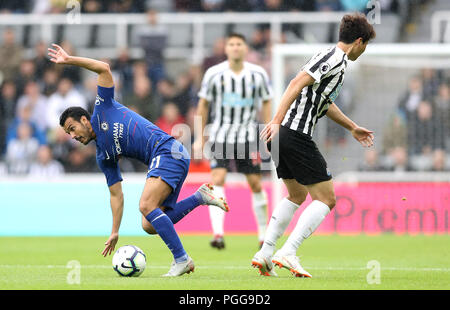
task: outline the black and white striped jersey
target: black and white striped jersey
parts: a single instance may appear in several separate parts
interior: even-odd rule
[[[318,53],[312,57],[306,65],[301,69],[313,77],[315,81],[312,85],[308,86],[303,89],[298,97],[291,105],[283,120],[281,125],[301,133],[312,136],[316,124],[319,118],[323,117],[327,112],[330,104],[333,103],[339,94],[343,84],[345,71],[347,67],[348,58],[344,51],[338,47],[334,46]]]
[[[257,113],[260,109],[262,102],[272,98],[272,91],[268,76],[265,70],[260,66],[248,62],[244,62],[244,69],[238,74],[234,73],[230,68],[228,60],[223,62],[209,68],[204,75],[201,88],[198,94],[199,97],[207,100],[210,104],[212,111],[212,125],[209,134],[209,141],[211,142],[236,144],[234,143],[244,143],[257,141]]]

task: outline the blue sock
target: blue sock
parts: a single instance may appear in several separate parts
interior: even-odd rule
[[[161,209],[157,208],[148,214],[146,218],[152,225],[156,231],[172,253],[176,262],[178,263],[187,259],[187,254],[176,232],[172,222],[169,218]]]
[[[173,224],[175,224],[183,218],[198,206],[202,204],[201,196],[200,194],[196,192],[196,193],[181,201],[179,201],[173,209],[167,209],[165,212],[168,217],[169,217]]]

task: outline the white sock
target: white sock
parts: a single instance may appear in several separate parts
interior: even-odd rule
[[[307,206],[299,218],[296,226],[290,235],[288,239],[280,250],[283,255],[296,255],[297,250],[304,240],[310,236],[317,228],[322,222],[325,218],[330,212],[330,208],[325,204],[318,200],[314,200]]]
[[[262,253],[266,256],[272,256],[275,250],[276,242],[282,235],[286,229],[293,217],[295,212],[300,206],[292,202],[285,197],[281,202],[278,203],[273,212],[271,217],[267,228],[263,245],[261,249]]]
[[[225,212],[221,209],[215,206],[209,206],[209,212],[211,224],[214,236],[223,236],[224,234],[224,224]],[[224,188],[223,186],[216,186],[215,184],[214,189],[214,194],[225,199],[225,195]]]
[[[263,241],[264,239],[265,232],[267,227],[267,196],[265,192],[266,191],[262,191],[257,193],[252,192],[252,206],[257,224],[258,230],[258,237],[259,241]]]

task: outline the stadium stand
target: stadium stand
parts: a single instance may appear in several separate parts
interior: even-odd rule
[[[158,22],[159,14],[193,14],[203,16],[210,14],[236,12],[259,13],[293,12],[322,13],[355,10],[368,11],[364,5],[349,7],[359,1],[295,0],[200,1],[172,0],[109,1],[95,0],[81,1],[81,14],[112,14],[119,19],[128,14],[135,14],[146,22],[128,24],[126,30],[128,42],[117,42],[118,34],[121,30],[115,19],[108,23],[69,24],[62,22],[42,29],[46,16],[68,13],[63,1],[38,0],[34,1],[0,1],[0,17],[17,16],[15,24],[0,23],[0,59],[8,59],[0,63],[0,160],[8,173],[27,174],[38,159],[38,144],[48,145],[51,150],[45,152],[46,162],[59,161],[67,172],[96,171],[94,146],[81,147],[76,145],[52,124],[40,125],[45,133],[45,142],[31,142],[35,150],[19,165],[14,161],[20,152],[7,151],[18,146],[7,140],[7,131],[27,107],[31,113],[51,115],[51,111],[42,112],[42,105],[51,110],[52,103],[65,86],[63,81],[70,80],[77,96],[82,96],[77,102],[86,102],[92,108],[95,85],[91,76],[83,72],[54,66],[43,55],[46,45],[51,42],[63,43],[75,53],[88,52],[111,63],[118,84],[116,92],[119,101],[149,115],[166,129],[184,121],[192,127],[192,116],[197,100],[196,95],[205,68],[223,60],[220,50],[223,45],[222,38],[231,31],[241,32],[246,36],[252,49],[251,56],[261,61],[269,70],[270,47],[273,42],[270,24],[229,22],[208,24],[204,29],[203,52],[197,60],[185,51],[195,52],[192,48],[197,37],[195,19],[184,23]],[[444,170],[449,169],[450,138],[450,92],[447,85],[449,73],[444,70],[424,69],[416,78],[417,94],[410,95],[405,84],[405,97],[386,126],[385,136],[399,135],[406,137],[400,141],[386,141],[383,150],[378,153],[367,153],[363,162],[353,162],[353,170]],[[443,1],[411,0],[381,0],[382,23],[376,25],[377,35],[376,43],[402,42],[418,37],[411,31],[422,24],[420,11],[434,5],[442,5]],[[307,23],[282,23],[281,42],[290,43],[296,42],[327,43],[337,41],[337,23]],[[417,150],[413,136],[401,135],[402,131],[424,126],[421,121],[434,124],[425,140],[439,140],[428,148]],[[349,137],[335,130],[329,131],[329,148],[337,148]],[[24,93],[27,82],[35,82],[39,87],[39,94],[32,98]],[[28,141],[33,134],[33,125],[27,129],[21,128],[23,139]],[[146,170],[142,165],[131,162],[127,167],[128,171]],[[19,22],[23,16],[34,16],[35,22]],[[339,152],[331,150],[331,162],[340,157]],[[145,106],[145,99],[152,107]],[[31,69],[23,65],[31,63]],[[108,51],[102,55],[97,51]],[[183,136],[183,141],[191,140]]]

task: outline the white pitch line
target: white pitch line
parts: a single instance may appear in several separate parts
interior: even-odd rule
[[[450,268],[421,267],[381,267],[381,270],[398,271],[427,271],[446,272],[450,272]],[[5,268],[36,268],[59,269],[67,269],[72,268],[65,265],[0,265],[0,269]],[[305,269],[318,270],[345,271],[370,270],[369,268],[359,267],[309,267],[305,266]],[[225,266],[203,265],[198,265],[197,268],[206,269],[219,269],[242,270],[249,270],[253,268],[249,265],[250,266]],[[81,268],[90,269],[112,269],[112,266],[104,265],[81,265]],[[164,269],[168,268],[168,265],[150,265],[145,268],[152,269]]]

